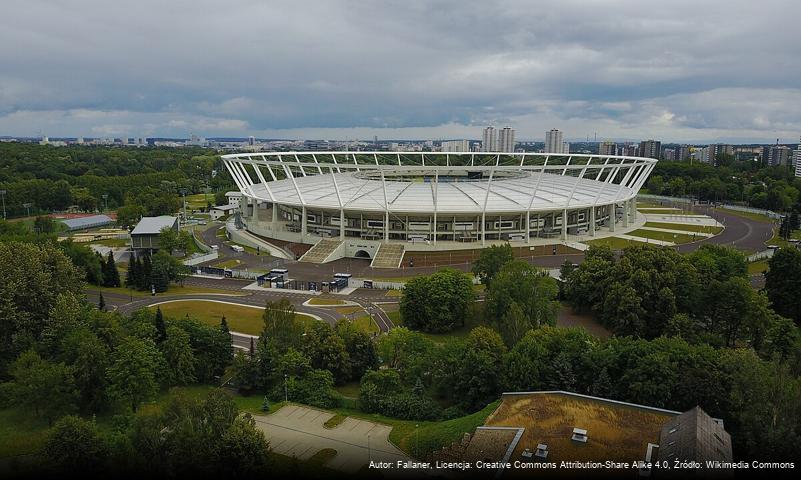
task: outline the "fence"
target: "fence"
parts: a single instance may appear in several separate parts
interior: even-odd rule
[[[720,204],[719,206],[726,209],[762,215],[775,219],[781,219],[782,215],[778,213],[768,210],[738,205],[726,204]],[[675,197],[647,194],[638,194],[638,198],[642,198],[643,200],[660,201],[664,201],[677,203],[699,204],[692,197]]]
[[[211,252],[203,254],[195,254],[183,261],[184,265],[192,266],[209,261],[214,260],[218,258],[218,253],[216,250],[212,250]]]

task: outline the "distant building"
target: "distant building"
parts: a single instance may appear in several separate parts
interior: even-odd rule
[[[498,138],[498,151],[506,153],[513,153],[515,150],[515,130],[509,127],[505,127],[500,130]]]
[[[212,220],[217,220],[221,218],[229,215],[233,213],[237,209],[239,205],[227,204],[229,205],[213,206],[209,213]]]
[[[658,159],[661,157],[661,142],[652,139],[640,142],[639,147],[639,156],[644,157]]]
[[[557,129],[552,129],[546,133],[545,138],[544,153],[567,153],[563,151],[564,147],[563,136],[563,132]]]
[[[445,141],[441,142],[440,152],[470,152],[470,142],[467,140],[452,140],[450,141]]]
[[[100,227],[110,225],[116,223],[113,219],[105,215],[90,215],[92,216],[79,217],[67,219],[61,219],[60,222],[65,225],[68,231],[76,231]]]
[[[767,165],[772,166],[789,166],[792,158],[792,151],[789,147],[782,145],[776,145],[769,148],[767,160]]]
[[[801,145],[799,145],[799,147],[795,150],[794,155],[795,177],[801,177]]]
[[[178,231],[179,229],[178,218],[171,216],[161,216],[157,217],[143,217],[130,233],[133,250],[146,251],[151,252],[159,248],[159,237],[162,230],[168,228]]]
[[[617,155],[617,146],[615,142],[609,141],[604,141],[599,144],[598,151],[598,155]]]
[[[126,137],[121,137],[120,140],[120,145],[127,146],[129,142],[129,139]]]
[[[566,154],[570,153],[571,149],[570,143],[568,142],[562,142],[562,146],[561,153]]]
[[[434,453],[433,459],[444,462],[477,461],[505,463],[524,462],[572,462],[603,461],[653,463],[659,460],[699,461],[702,467],[692,472],[676,470],[676,474],[702,476],[727,476],[727,470],[707,470],[705,460],[732,462],[731,438],[724,428],[722,421],[710,417],[698,406],[685,413],[563,391],[503,393],[501,405],[474,432]],[[637,472],[640,477],[660,478],[668,470],[643,468]],[[496,473],[496,479],[504,473],[501,465]],[[621,475],[633,472],[620,470]],[[579,472],[586,475],[586,469]]]
[[[496,133],[496,129],[492,126],[488,126],[483,130],[481,152],[496,152],[498,148]]]
[[[256,144],[255,137],[253,136],[249,136],[248,141],[248,145],[253,146]]]
[[[684,161],[690,159],[691,150],[689,145],[682,145],[676,149],[674,154],[675,160]]]
[[[228,201],[228,205],[233,205],[237,207],[239,206],[241,201],[242,195],[242,193],[237,191],[228,191],[230,192],[226,192],[225,196],[227,197]]]
[[[671,161],[675,160],[675,149],[671,149],[668,148],[664,149],[663,156],[664,160]]]

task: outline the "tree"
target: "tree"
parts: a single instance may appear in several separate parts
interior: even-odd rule
[[[346,320],[341,320],[337,323],[336,330],[337,334],[343,339],[348,356],[350,361],[349,368],[351,379],[360,379],[367,371],[378,368],[379,363],[379,359],[376,346],[372,338],[365,332],[357,328],[350,322]]]
[[[472,283],[466,275],[458,271],[446,268],[428,276],[417,277],[406,283],[400,303],[400,312],[404,320],[404,324],[410,328],[430,332],[443,333],[451,330],[458,325],[463,325],[475,298]]]
[[[112,362],[108,369],[109,386],[108,393],[111,398],[126,403],[135,412],[143,401],[153,398],[159,389],[159,374],[163,371],[164,359],[152,341],[139,339],[134,337],[127,337],[120,344],[117,349],[112,355]]]
[[[184,319],[179,323],[180,327],[189,334],[193,353],[196,360],[195,377],[198,382],[209,382],[215,380],[224,373],[226,367],[231,363],[233,356],[233,349],[230,335],[223,332],[217,327],[204,324],[195,319]]]
[[[138,259],[135,255],[131,255],[131,259],[129,263],[128,269],[126,273],[126,277],[125,284],[126,288],[136,288],[139,283],[139,275],[140,263]]]
[[[45,417],[50,425],[60,415],[74,411],[78,398],[71,369],[62,363],[52,363],[42,359],[36,352],[30,350],[22,354],[12,365],[10,371],[13,381],[11,392],[15,403],[26,408],[32,408],[36,415],[41,415]]]
[[[331,372],[337,384],[341,384],[350,379],[350,359],[343,340],[326,322],[314,322],[310,327],[306,329],[301,348],[302,352],[310,359],[312,368],[324,370]]]
[[[105,308],[106,306],[102,291],[101,290],[99,294],[98,309],[101,311],[105,311]]]
[[[195,368],[196,360],[191,347],[189,334],[177,326],[169,326],[166,331],[166,339],[161,343],[160,347],[166,362],[169,380],[169,385],[186,385],[195,381]]]
[[[492,279],[501,269],[505,264],[514,260],[514,253],[512,247],[507,243],[502,245],[493,245],[488,248],[482,249],[478,259],[474,261],[472,268],[473,274],[479,278],[482,284],[489,286]]]
[[[0,264],[3,270],[0,280],[0,347],[0,371],[5,370],[6,365],[38,340],[43,330],[51,320],[50,312],[60,294],[70,294],[77,298],[83,295],[85,273],[71,263],[69,259],[61,250],[49,244],[36,245],[11,241],[13,242],[0,242]]]
[[[219,445],[214,450],[215,463],[226,476],[241,477],[248,476],[258,471],[267,464],[268,445],[263,432],[256,428],[254,419],[247,413],[234,419],[231,425],[219,440]]]
[[[499,326],[499,330],[505,333],[509,339],[517,338],[529,328],[536,328],[543,325],[554,325],[556,320],[558,287],[555,280],[523,261],[517,260],[508,263],[502,267],[491,283],[486,295],[486,308],[485,313],[489,321]],[[516,302],[522,315],[513,318],[507,314]],[[529,324],[514,326],[504,324],[507,320]]]
[[[501,389],[501,380],[503,364],[503,358],[506,352],[506,348],[502,340],[497,332],[486,327],[477,327],[471,331],[465,342],[456,342],[452,345],[452,349],[442,360],[442,368],[438,370],[443,377],[441,382],[437,382],[443,393],[464,408],[470,411],[483,407],[495,398]]]
[[[798,296],[801,291],[801,250],[793,248],[782,248],[776,252],[769,261],[769,268],[765,275],[765,289],[774,310],[780,315],[794,320],[797,324],[801,325],[801,304],[798,300]]]
[[[292,346],[298,346],[300,341],[300,337],[303,332],[302,328],[295,320],[295,314],[294,305],[286,299],[282,299],[276,302],[267,301],[265,305],[265,310],[263,314],[264,328],[259,339],[259,350],[268,343],[276,346],[279,350],[283,351]]]
[[[66,364],[70,365],[79,395],[79,402],[82,408],[87,411],[96,411],[105,405],[107,384],[106,371],[109,361],[109,346],[96,334],[88,328],[82,327],[66,332],[61,340],[61,357]]]
[[[229,327],[225,316],[224,314],[221,318],[220,327],[221,331],[228,334],[229,333],[230,333]],[[251,339],[252,341],[252,336]]]
[[[380,338],[378,348],[381,357],[388,367],[397,371],[405,383],[410,383],[421,377],[425,378],[431,370],[434,359],[435,345],[433,341],[418,332],[412,331],[405,327],[392,328],[386,335]]]
[[[167,330],[163,314],[158,305],[155,315],[154,323],[156,331],[156,342],[161,343],[165,341],[167,337]]]
[[[95,472],[102,470],[108,453],[108,446],[101,437],[95,424],[76,416],[66,416],[59,420],[48,433],[44,448],[44,456],[55,464],[63,472],[80,472],[84,473]]]
[[[113,251],[109,251],[107,258],[102,268],[103,272],[103,285],[107,287],[120,287],[121,285],[119,272],[116,265],[113,255]]]
[[[54,219],[48,216],[37,216],[34,221],[34,230],[36,233],[45,234],[55,233],[58,229],[57,225]]]

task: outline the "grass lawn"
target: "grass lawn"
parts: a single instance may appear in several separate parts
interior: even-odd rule
[[[346,303],[344,300],[324,298],[313,298],[309,300],[309,304],[311,305],[330,306],[343,305]]]
[[[668,215],[675,215],[692,214],[692,212],[678,209],[663,208],[665,209],[654,209],[638,210],[641,214]]]
[[[665,232],[654,231],[638,229],[629,233],[628,235],[645,238],[670,242],[678,244],[687,243],[705,238],[706,237],[697,236],[689,234],[677,234]]]
[[[171,284],[167,292],[157,293],[156,297],[179,295],[200,294],[218,294],[237,295],[237,293],[227,290],[190,286],[183,286]],[[143,291],[133,290],[123,287],[102,287],[103,293],[112,293],[129,296],[132,294],[135,297],[147,297],[152,295],[149,291]],[[92,285],[87,285],[87,290],[100,291],[99,287]],[[124,272],[120,275],[124,277]]]
[[[241,262],[239,260],[233,259],[229,259],[213,265],[215,268],[230,269],[239,266]]]
[[[365,315],[357,318],[352,321],[352,324],[361,330],[369,334],[380,333],[380,330],[376,324],[369,315]]]
[[[345,397],[352,398],[357,398],[359,394],[360,389],[360,385],[359,381],[353,381],[339,386],[335,386],[335,390]]]
[[[338,414],[382,423],[393,427],[389,437],[390,441],[402,450],[416,458],[427,457],[432,452],[461,439],[464,433],[472,433],[476,427],[483,425],[485,420],[500,405],[498,400],[479,411],[466,416],[440,422],[399,420],[376,414],[368,414],[354,409],[340,408],[334,410]]]
[[[646,227],[659,228],[685,231],[692,232],[697,232],[713,234],[719,234],[723,229],[723,227],[716,227],[700,225],[675,223],[655,222],[647,222],[643,225]]]
[[[215,200],[214,194],[209,194],[199,193],[201,194],[186,195],[186,203],[187,209],[205,209],[210,201],[213,207]],[[183,201],[183,196],[178,195],[182,203]],[[181,205],[183,206],[183,202]]]
[[[399,289],[389,289],[391,290],[387,290],[386,296],[389,297],[401,297],[403,293],[403,291]]]
[[[215,326],[219,325],[222,316],[224,315],[231,331],[254,335],[260,335],[263,329],[263,308],[242,306],[202,300],[191,300],[166,303],[158,306],[166,317],[183,318],[187,315],[209,325]],[[305,324],[316,320],[311,317],[297,312],[294,319]]]
[[[756,213],[746,212],[724,208],[717,208],[716,210],[722,211],[733,215],[742,217],[757,221],[766,223],[770,223],[774,221],[770,217]]]
[[[604,246],[608,246],[614,250],[621,250],[630,246],[636,246],[645,244],[645,242],[634,241],[617,237],[607,237],[603,238],[582,242],[588,245]]]
[[[748,275],[756,275],[760,274],[769,269],[767,260],[762,260],[754,262],[748,264]]]

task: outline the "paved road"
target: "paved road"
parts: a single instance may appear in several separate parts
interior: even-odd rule
[[[388,462],[406,461],[411,459],[389,441],[390,426],[369,421],[348,417],[334,428],[325,428],[325,422],[334,417],[333,413],[295,405],[288,405],[267,416],[254,415],[256,426],[264,432],[272,450],[278,453],[303,460],[307,460],[322,449],[330,449],[336,451],[336,455],[323,464],[330,468],[353,474],[357,473],[371,461]],[[394,473],[389,469],[387,473]]]

